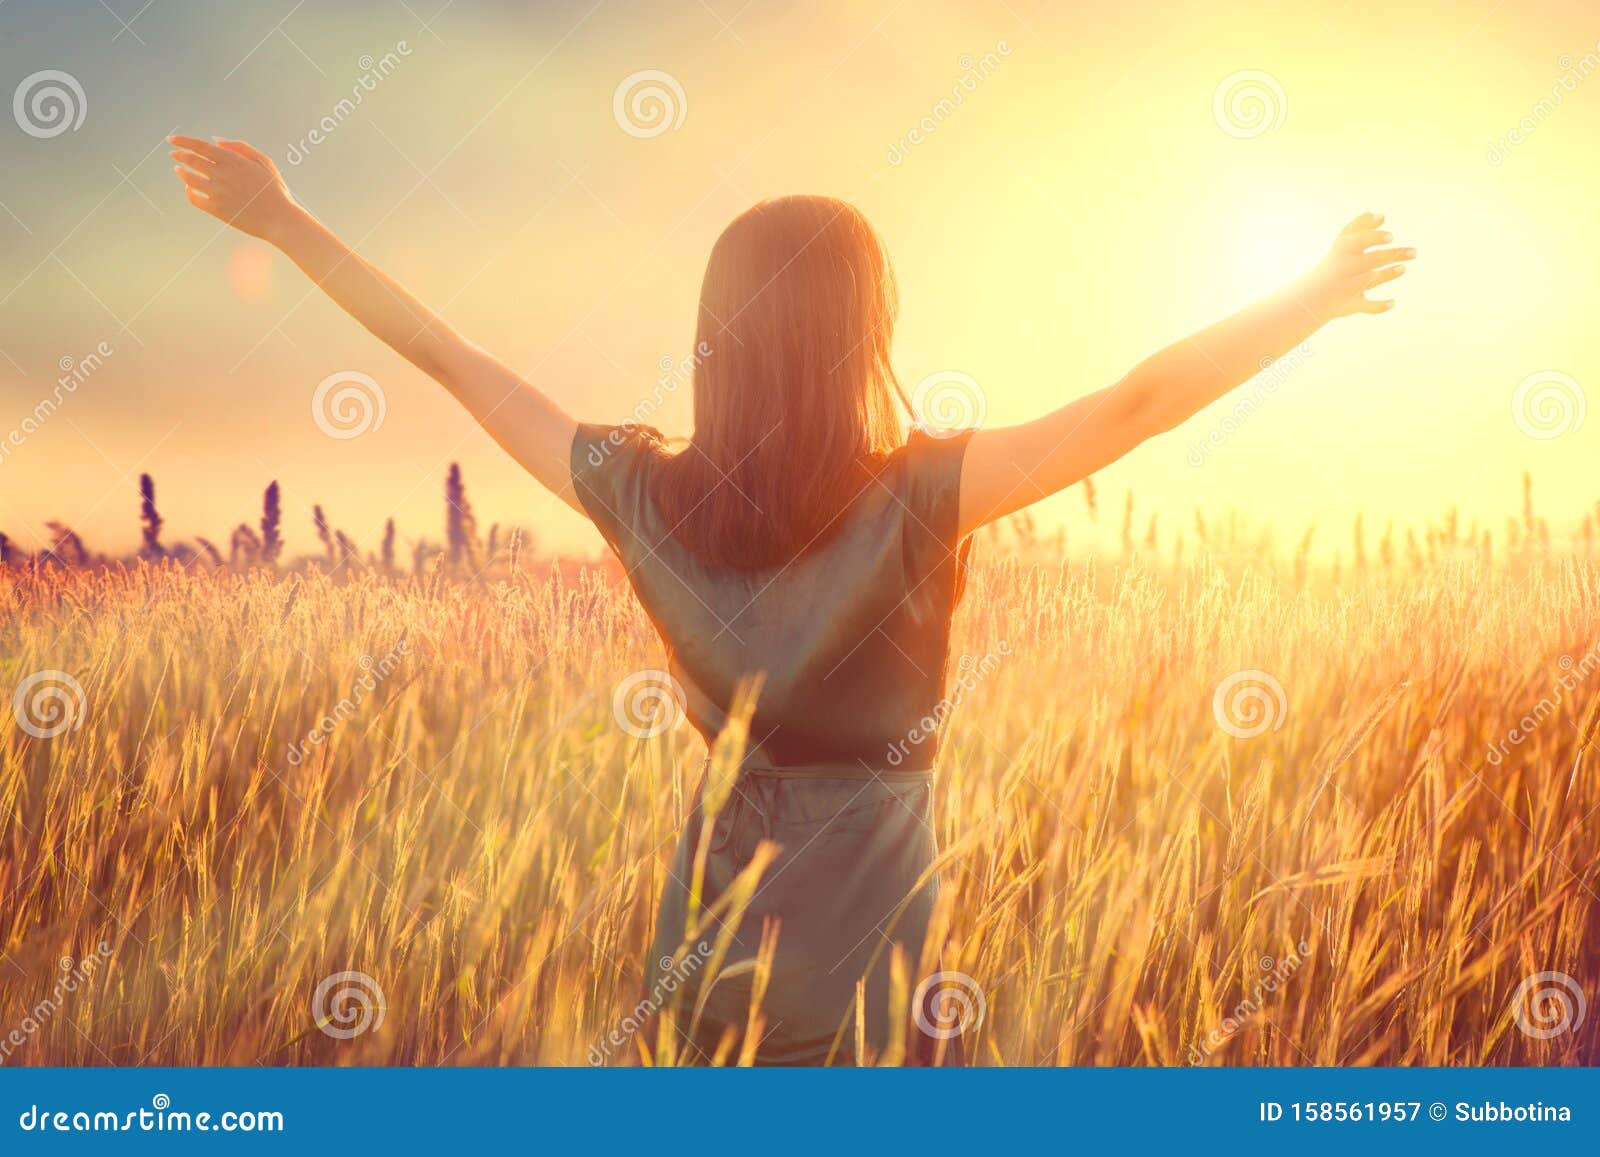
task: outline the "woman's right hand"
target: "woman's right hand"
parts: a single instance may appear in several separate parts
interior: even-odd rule
[[[177,135],[169,137],[177,175],[185,183],[188,201],[197,208],[247,234],[275,243],[300,211],[272,159],[243,141],[223,140],[208,142],[195,138]]]
[[[1307,275],[1292,287],[1292,294],[1315,314],[1319,323],[1358,313],[1382,313],[1393,307],[1394,300],[1374,300],[1367,297],[1367,292],[1399,277],[1406,271],[1405,262],[1416,258],[1415,248],[1384,247],[1394,239],[1390,232],[1381,229],[1384,219],[1381,214],[1363,213],[1345,226],[1322,261]]]

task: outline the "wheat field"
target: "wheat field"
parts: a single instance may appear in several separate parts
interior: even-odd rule
[[[1329,568],[1242,550],[1159,560],[1131,550],[1094,559],[979,557],[955,629],[959,698],[945,726],[936,797],[944,890],[937,920],[945,963],[981,985],[984,1013],[966,1032],[970,1060],[993,1065],[1575,1064],[1600,1062],[1600,1015],[1583,1016],[1600,976],[1597,732],[1600,717],[1600,564],[1590,551],[1527,544],[1515,557],[1467,547]],[[0,565],[0,682],[17,700],[0,718],[0,1044],[4,1064],[584,1064],[638,1002],[656,898],[705,753],[687,726],[642,739],[617,725],[612,688],[663,659],[648,622],[613,571],[515,570],[458,582],[438,568],[417,577],[186,565],[170,560],[100,566]],[[361,1005],[320,1016],[317,1001]]]

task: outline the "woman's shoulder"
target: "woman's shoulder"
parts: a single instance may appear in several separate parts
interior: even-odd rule
[[[931,497],[930,491],[940,492],[959,486],[960,473],[965,451],[976,429],[940,429],[920,426],[912,427],[905,442],[891,457],[891,463],[910,493]]]
[[[905,556],[909,581],[916,590],[931,576],[943,576],[927,588],[947,595],[951,606],[959,596],[965,571],[966,550],[958,529],[960,482],[963,457],[974,430],[940,430],[917,427],[912,430],[905,445],[898,451],[898,491],[903,514]]]
[[[630,421],[615,425],[578,423],[569,458],[573,489],[583,507],[609,541],[614,539],[621,528],[632,525],[645,506],[647,477],[654,465],[668,456],[666,440],[657,429]]]
[[[587,472],[600,470],[618,460],[635,458],[642,454],[664,455],[666,451],[666,440],[657,428],[630,421],[615,425],[588,423],[578,423],[573,446],[573,464],[575,473],[580,466]]]

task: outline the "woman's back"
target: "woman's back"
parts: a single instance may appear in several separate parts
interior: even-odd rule
[[[776,767],[829,765],[927,767],[934,752],[907,745],[909,736],[926,737],[924,723],[943,696],[951,616],[961,585],[965,551],[956,542],[960,471],[967,435],[937,438],[918,433],[890,458],[853,503],[807,551],[779,566],[748,570],[709,565],[679,539],[652,495],[652,475],[666,456],[648,433],[584,424],[574,440],[571,459],[574,487],[585,509],[621,559],[641,602],[669,648],[674,674],[683,682],[689,719],[709,741],[720,731],[741,679],[760,674],[763,683],[751,727],[751,764]]]

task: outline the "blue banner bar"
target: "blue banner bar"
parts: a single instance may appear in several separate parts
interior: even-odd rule
[[[689,1153],[863,1153],[934,1147],[944,1152],[990,1151],[999,1146],[1031,1145],[1043,1153],[1150,1151],[1159,1145],[1187,1153],[1276,1150],[1287,1153],[1487,1152],[1536,1143],[1560,1152],[1593,1152],[1600,1139],[1600,1069],[1252,1069],[684,1070],[596,1069],[0,1069],[0,1153],[41,1153],[65,1147],[144,1151],[239,1146],[297,1153],[460,1151]]]

